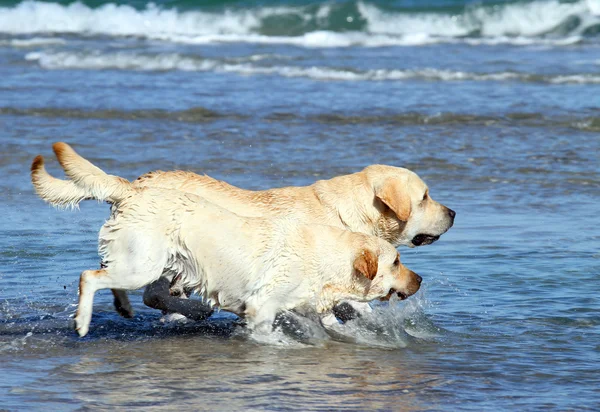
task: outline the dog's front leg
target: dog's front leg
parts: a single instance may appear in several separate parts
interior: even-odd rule
[[[178,313],[188,318],[195,320],[202,320],[207,318],[214,312],[211,308],[200,300],[192,299],[183,299],[179,297],[171,296],[169,292],[170,286],[170,279],[163,277],[147,286],[144,292],[144,303],[150,307],[161,310],[167,313]]]
[[[276,316],[280,311],[279,306],[275,299],[269,299],[258,307],[255,307],[251,304],[247,305],[245,316],[248,321],[249,328],[266,334],[271,333],[277,325],[274,325]]]

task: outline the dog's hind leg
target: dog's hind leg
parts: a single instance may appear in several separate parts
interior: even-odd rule
[[[99,289],[97,280],[106,277],[107,274],[105,269],[99,270],[87,270],[83,272],[80,277],[79,288],[79,301],[75,319],[75,329],[81,337],[85,336],[88,332],[92,314],[93,302],[95,291]]]
[[[112,289],[112,291],[114,298],[113,302],[116,310],[122,317],[128,318],[132,318],[134,313],[129,299],[126,290]]]
[[[80,277],[79,288],[79,303],[75,319],[75,328],[81,338],[88,332],[92,314],[93,302],[94,295],[97,290],[104,289],[133,290],[138,289],[160,276],[162,270],[148,271],[143,270],[137,273],[142,273],[136,276],[136,271],[130,271],[130,267],[124,266],[120,270],[112,268],[106,268],[98,270],[87,270],[83,272]]]
[[[202,320],[207,318],[214,312],[211,308],[200,300],[194,299],[186,299],[170,295],[170,282],[167,278],[163,277],[146,287],[144,294],[144,303],[150,307],[161,310],[167,313],[178,313],[183,315],[188,318],[195,320]]]

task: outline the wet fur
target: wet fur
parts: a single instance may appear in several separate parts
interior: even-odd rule
[[[439,236],[447,231],[453,224],[454,212],[430,198],[422,199],[428,188],[416,174],[406,169],[381,165],[372,165],[357,173],[319,181],[310,186],[277,188],[261,191],[244,190],[210,177],[182,171],[152,172],[141,176],[130,185],[134,188],[166,188],[196,194],[239,215],[272,219],[283,217],[292,218],[305,223],[329,225],[347,230],[364,233],[382,238],[397,246],[402,245],[413,247],[413,239],[420,234]],[[99,169],[77,155],[66,157],[61,143],[53,147],[71,181],[54,178],[46,172],[41,157],[36,158],[32,167],[32,181],[39,196],[50,203],[60,207],[76,206],[78,202],[89,198],[88,192],[83,191],[67,168],[78,161],[86,171],[86,176],[97,174]],[[144,297],[145,304],[168,311],[175,311],[175,298],[169,296],[166,288],[147,288]],[[114,291],[117,308],[130,308],[126,292]],[[199,313],[210,314],[199,302],[193,300]],[[363,310],[369,309],[365,303]]]

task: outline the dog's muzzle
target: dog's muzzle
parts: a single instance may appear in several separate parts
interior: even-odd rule
[[[431,244],[436,241],[441,237],[439,236],[434,236],[423,234],[418,234],[411,241],[413,245],[418,246],[427,245]]]

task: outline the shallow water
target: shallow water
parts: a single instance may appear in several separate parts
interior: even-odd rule
[[[600,303],[599,201],[600,187],[600,23],[598,2],[525,2],[468,4],[463,2],[393,3],[340,2],[323,5],[297,2],[209,5],[202,9],[184,0],[148,7],[141,1],[130,7],[88,2],[88,6],[32,2],[0,2],[0,194],[0,407],[11,410],[103,408],[249,410],[319,409],[378,410],[596,410],[600,408]],[[56,211],[34,196],[28,174],[34,155],[45,154],[50,172],[61,174],[50,145],[61,139],[108,172],[132,179],[152,169],[188,169],[252,189],[306,184],[380,163],[412,168],[429,184],[432,197],[457,211],[456,225],[433,246],[400,250],[403,262],[425,278],[421,291],[406,301],[376,306],[373,315],[344,324],[331,339],[306,320],[298,341],[278,332],[270,336],[251,336],[223,311],[206,322],[163,322],[160,313],[142,305],[141,291],[131,293],[136,317],[122,320],[113,310],[110,292],[98,292],[89,336],[79,340],[71,329],[80,271],[97,267],[96,234],[109,213],[106,205],[87,202],[77,211]]]

